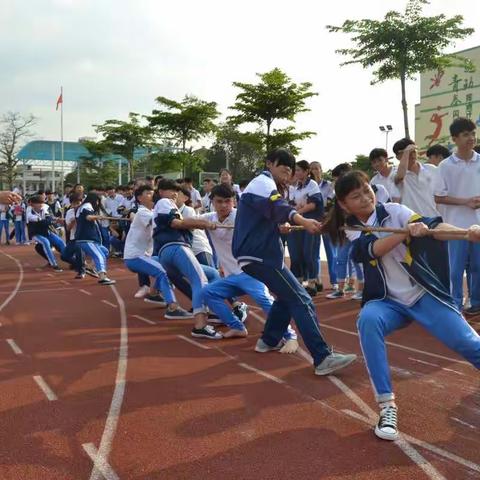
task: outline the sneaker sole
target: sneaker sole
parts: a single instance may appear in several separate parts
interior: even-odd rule
[[[165,302],[158,302],[144,298],[144,302],[154,304],[160,307],[166,307],[167,305],[167,303]]]
[[[169,315],[167,312],[164,316],[164,318],[169,319],[175,320],[176,319],[192,319],[194,318],[193,315],[189,316],[177,316]]]
[[[103,286],[107,286],[116,284],[116,282],[103,282],[105,283],[98,282],[99,284]]]
[[[203,338],[213,340],[219,340],[223,339],[223,336],[215,336],[215,337],[203,334],[199,334],[191,332],[191,336],[195,338]]]
[[[358,358],[356,357],[354,358],[349,360],[342,364],[323,370],[320,372],[315,369],[315,375],[322,376],[328,375],[334,372],[342,369],[346,367],[352,363]]]
[[[399,438],[399,434],[398,432],[394,434],[390,434],[383,432],[376,426],[374,432],[377,437],[388,441],[394,441],[398,439]]]

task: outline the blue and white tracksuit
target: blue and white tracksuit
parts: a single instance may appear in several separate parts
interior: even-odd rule
[[[9,213],[9,209],[8,205],[4,204],[0,204],[0,242],[1,240],[2,232],[5,231],[5,243],[9,243],[9,234],[10,236],[9,227],[10,216]]]
[[[176,299],[172,289],[166,272],[156,256],[151,256],[153,249],[153,242],[152,238],[153,226],[153,211],[141,205],[140,204],[127,234],[125,243],[124,262],[128,269],[135,273],[146,276],[155,278],[155,288],[162,293],[167,304],[175,303]]]
[[[97,221],[90,221],[86,219],[90,215],[95,215],[94,209],[90,203],[84,203],[76,210],[76,219],[77,223],[75,236],[77,245],[80,247],[84,254],[92,258],[95,265],[95,268],[98,273],[106,273],[107,269],[106,264],[108,256],[108,250],[102,244],[102,238],[99,225]]]
[[[65,248],[65,243],[61,238],[50,230],[53,218],[50,214],[47,206],[44,204],[40,212],[35,211],[33,208],[29,208],[27,216],[27,224],[30,238],[42,246],[45,255],[50,265],[56,267],[58,264],[52,249],[52,245],[62,254]]]
[[[317,280],[320,272],[320,235],[313,235],[304,231],[293,231],[287,237],[287,242],[290,255],[292,273],[299,279],[308,280]],[[319,220],[323,217],[324,209],[323,198],[317,183],[309,177],[304,184],[299,184],[290,187],[289,197],[291,205],[296,208],[300,208],[308,204],[313,204],[316,209],[304,214],[304,217]]]
[[[319,325],[312,299],[284,263],[284,252],[278,225],[289,221],[293,223],[292,219],[296,212],[279,193],[270,172],[265,171],[251,181],[242,194],[238,207],[233,238],[232,251],[243,271],[265,284],[276,297],[268,316],[262,338],[266,344],[273,347],[279,343],[293,317],[303,339],[314,360],[314,365],[319,365],[331,352],[320,331]]]
[[[153,240],[154,244],[153,253],[157,256],[167,272],[171,269],[178,270],[182,276],[186,277],[192,289],[192,305],[194,314],[202,313],[206,313],[206,307],[203,298],[202,289],[208,282],[203,270],[195,256],[191,248],[192,236],[190,230],[176,229],[171,226],[172,222],[176,219],[183,219],[177,207],[173,201],[166,198],[161,198],[156,204],[154,208],[154,221]]]
[[[354,260],[363,264],[365,277],[365,284],[361,311],[358,320],[358,328],[361,345],[377,401],[382,402],[394,399],[385,343],[385,337],[395,331],[408,325],[415,320],[443,343],[470,362],[477,368],[480,368],[480,337],[466,321],[458,310],[450,294],[450,285],[447,242],[439,241],[429,237],[420,237],[414,238],[397,246],[381,258],[376,258],[373,252],[373,245],[377,239],[386,234],[372,233],[348,232],[348,236],[353,243],[352,255]],[[427,218],[416,214],[406,207],[395,203],[378,204],[367,224],[398,228],[405,228],[408,223],[420,221],[433,228],[442,222],[441,217]],[[362,225],[355,217],[347,219],[348,225]]]
[[[224,323],[232,329],[241,330],[245,328],[241,321],[235,316],[225,302],[224,300],[248,294],[268,316],[271,309],[274,299],[264,284],[242,271],[232,253],[232,245],[233,229],[217,229],[210,232],[210,237],[217,254],[225,276],[204,287],[203,292],[205,300],[210,310],[217,314]],[[200,217],[210,220],[209,221],[226,225],[234,225],[236,216],[236,209],[233,209],[229,216],[220,223],[217,212],[206,213]],[[286,340],[298,338],[294,329],[289,326],[284,334]]]

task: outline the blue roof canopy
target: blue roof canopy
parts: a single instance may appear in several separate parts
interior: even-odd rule
[[[28,143],[19,151],[17,158],[21,160],[30,161],[40,160],[41,161],[52,161],[54,156],[55,161],[61,161],[61,141],[55,141],[35,140]],[[87,148],[81,142],[72,142],[64,141],[64,161],[69,162],[80,162],[85,158],[92,157]],[[104,156],[103,161],[113,161],[117,162],[120,160],[124,165],[128,162],[123,156],[114,154]],[[148,153],[147,149],[143,148],[135,149],[134,156],[135,159],[140,159]]]

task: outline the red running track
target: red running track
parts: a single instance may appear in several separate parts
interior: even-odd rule
[[[97,285],[94,279],[74,280],[72,271],[56,274],[42,267],[45,262],[28,247],[11,247],[0,250],[0,480],[126,479],[130,480],[251,479],[471,479],[480,478],[479,430],[480,426],[479,376],[475,370],[415,325],[390,336],[389,354],[399,406],[402,441],[391,443],[379,440],[372,434],[372,415],[377,414],[363,360],[333,377],[316,378],[304,350],[297,355],[257,354],[252,350],[262,328],[262,311],[252,308],[248,323],[250,335],[247,339],[195,342],[189,337],[190,321],[164,320],[161,309],[133,298],[137,280],[117,259],[110,262],[110,275],[118,281],[114,288]],[[315,300],[325,336],[337,350],[360,353],[355,327],[358,304],[349,299],[329,301],[320,295]]]

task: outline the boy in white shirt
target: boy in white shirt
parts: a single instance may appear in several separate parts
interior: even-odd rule
[[[442,204],[445,210],[444,221],[461,228],[467,228],[480,222],[480,155],[473,150],[476,144],[476,124],[469,119],[465,118],[456,118],[450,126],[450,133],[457,148],[456,152],[439,164],[434,190],[436,203]],[[475,315],[480,313],[480,245],[466,240],[449,241],[450,272],[452,287],[452,295],[458,307],[461,308],[463,303],[463,273],[469,267],[470,276],[471,306],[463,311],[468,315]]]
[[[396,174],[396,170],[388,161],[388,154],[386,150],[382,148],[374,148],[369,155],[369,159],[372,167],[377,173],[371,178],[370,185],[382,185],[387,191],[391,201],[399,203],[400,201],[400,193],[397,187],[396,187],[394,179]],[[381,203],[385,203],[380,199],[376,199]]]
[[[411,139],[405,138],[396,142],[393,147],[393,150],[400,163],[396,171],[395,179],[395,183],[401,195],[401,203],[421,215],[430,217],[434,217],[439,215],[434,198],[433,186],[436,176],[436,169],[433,165],[425,164],[421,164],[417,159],[417,147]]]

